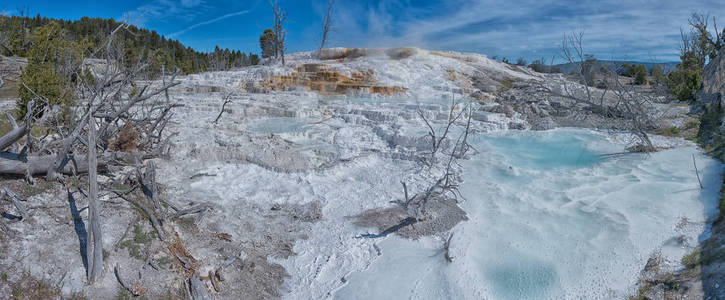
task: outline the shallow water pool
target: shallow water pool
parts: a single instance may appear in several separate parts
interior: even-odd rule
[[[345,299],[621,299],[632,293],[640,272],[653,251],[661,251],[666,258],[676,261],[695,246],[706,230],[702,224],[714,214],[721,180],[721,165],[692,147],[675,148],[647,155],[633,154],[604,158],[601,154],[621,152],[625,146],[610,142],[606,135],[584,130],[561,129],[545,132],[513,132],[475,137],[474,145],[481,153],[463,162],[465,183],[460,188],[466,199],[461,205],[471,219],[456,226],[451,246],[454,263],[448,263],[444,260],[441,240],[432,238],[410,241],[393,236],[378,243],[383,254],[365,271],[346,276],[347,284],[335,293],[336,298]],[[694,153],[705,189],[699,190],[692,161]],[[683,238],[685,243],[672,243]]]

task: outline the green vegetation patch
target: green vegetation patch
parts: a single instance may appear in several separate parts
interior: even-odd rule
[[[146,244],[150,242],[154,235],[143,231],[141,225],[135,224],[133,231],[133,238],[129,239],[123,241],[119,244],[120,248],[124,248],[128,250],[130,256],[143,261],[144,258],[141,252],[141,246]]]
[[[60,288],[37,278],[26,272],[21,277],[17,282],[10,283],[12,299],[55,299],[61,296]]]
[[[655,133],[659,135],[668,136],[680,136],[678,135],[682,132],[681,131],[679,128],[672,126],[673,127],[662,128],[655,130]]]

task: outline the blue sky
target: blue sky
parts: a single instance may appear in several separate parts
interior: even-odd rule
[[[585,36],[584,45],[586,52],[594,54],[601,59],[625,59],[647,61],[678,61],[677,53],[680,27],[686,28],[689,15],[694,12],[711,13],[725,26],[725,4],[720,0],[601,0],[593,1],[517,0],[460,0],[438,1],[400,0],[336,0],[335,21],[330,46],[369,47],[416,46],[431,49],[475,52],[512,58],[524,57],[529,60],[542,57],[549,59],[558,53],[558,45],[567,32],[584,30]],[[211,50],[216,45],[249,52],[258,52],[258,37],[262,30],[269,27],[272,21],[271,10],[267,0],[238,1],[224,0],[121,0],[111,1],[89,0],[64,1],[52,0],[0,0],[0,9],[6,14],[17,14],[23,8],[31,15],[40,14],[49,17],[75,19],[85,16],[125,19],[181,41],[198,50]],[[280,4],[288,13],[288,51],[293,52],[315,49],[319,41],[321,22],[327,0],[292,1],[279,0]]]

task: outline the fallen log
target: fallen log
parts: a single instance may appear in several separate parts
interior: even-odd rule
[[[26,170],[30,171],[31,175],[47,174],[48,170],[54,163],[57,156],[53,155],[45,155],[23,156],[7,152],[0,152],[0,170],[0,174],[26,175]],[[111,164],[128,165],[133,165],[136,160],[141,159],[148,159],[156,157],[158,155],[141,152],[127,152],[107,151],[97,157],[99,171],[106,171],[106,167]],[[85,155],[67,155],[67,161],[59,172],[68,175],[75,173],[88,173],[88,157]]]
[[[42,156],[27,156],[26,161],[3,158],[0,157],[0,174],[26,175],[27,172],[32,175],[45,174],[49,171],[47,170],[52,167],[56,157],[53,155],[44,155]],[[85,155],[76,155],[67,162],[59,172],[64,174],[83,173],[88,173],[88,157]],[[99,157],[98,162],[99,167],[105,168],[108,162],[108,157]]]

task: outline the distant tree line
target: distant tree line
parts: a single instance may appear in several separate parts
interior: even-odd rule
[[[725,29],[718,29],[715,18],[709,15],[694,13],[689,20],[689,30],[681,30],[680,61],[673,70],[664,70],[661,65],[655,65],[648,70],[644,64],[635,64],[607,65],[598,61],[592,55],[584,54],[581,61],[581,68],[576,68],[576,72],[580,72],[584,74],[568,74],[572,75],[580,75],[582,84],[602,88],[606,88],[609,83],[607,73],[616,72],[619,76],[632,77],[631,85],[650,85],[670,94],[675,98],[682,101],[694,100],[697,92],[702,85],[702,73],[705,65],[717,56],[720,50],[725,44]],[[508,64],[520,66],[527,66],[540,73],[561,73],[562,69],[552,64],[545,64],[544,59],[536,60],[529,64],[522,57],[513,62],[504,56],[500,61]],[[492,59],[499,60],[495,55]]]
[[[253,65],[259,63],[259,57],[252,53],[247,54],[237,50],[221,49],[216,46],[213,52],[206,53],[197,51],[184,45],[177,40],[168,39],[154,31],[130,25],[126,30],[118,32],[116,38],[122,41],[124,45],[124,63],[128,66],[133,65],[138,61],[153,57],[153,62],[164,65],[169,70],[176,68],[180,69],[182,73],[187,74],[209,71],[227,70],[232,68]],[[118,27],[121,23],[112,19],[92,18],[86,17],[73,21],[48,18],[38,15],[34,17],[20,16],[0,17],[0,35],[5,36],[4,41],[0,45],[0,53],[6,56],[12,56],[29,57],[31,48],[33,34],[45,26],[56,24],[61,32],[63,41],[76,43],[82,45],[87,57],[100,57],[102,53],[92,53],[95,48],[105,51],[101,44],[114,28]]]

